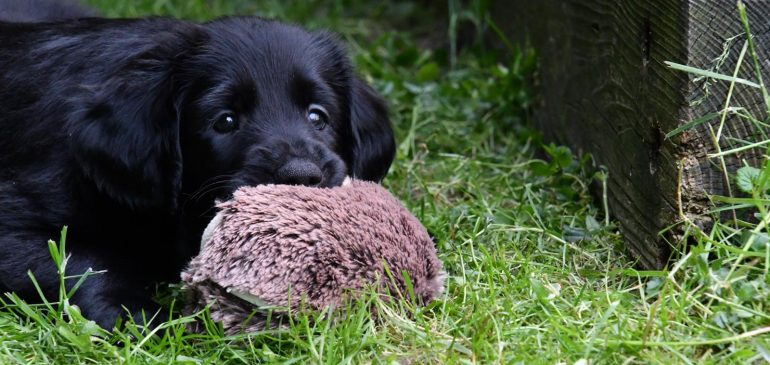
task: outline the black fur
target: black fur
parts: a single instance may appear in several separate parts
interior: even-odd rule
[[[340,184],[346,173],[367,180],[381,180],[391,164],[395,147],[386,107],[372,89],[354,75],[343,46],[330,34],[308,32],[298,27],[253,17],[229,17],[201,24],[166,18],[128,19],[99,19],[66,4],[71,13],[54,12],[70,20],[51,15],[53,5],[41,0],[21,11],[12,9],[17,0],[0,0],[0,19],[25,23],[0,22],[0,273],[0,289],[14,291],[32,301],[38,296],[26,272],[31,269],[48,297],[56,298],[58,280],[46,244],[65,225],[69,225],[68,250],[72,255],[66,274],[77,275],[89,268],[108,272],[89,278],[72,299],[86,315],[109,329],[126,307],[132,316],[155,308],[148,291],[156,281],[175,281],[182,267],[198,248],[200,233],[213,212],[213,200],[226,198],[238,186],[271,183],[295,183],[331,186]],[[320,112],[308,112],[312,103],[326,110],[328,119]],[[232,122],[237,119],[237,129],[227,132]]]

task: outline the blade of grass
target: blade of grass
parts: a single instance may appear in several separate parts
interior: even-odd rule
[[[689,73],[714,79],[726,81],[733,82],[745,85],[755,88],[761,88],[760,84],[742,78],[734,77],[717,73],[710,71],[697,68],[690,66],[684,65],[669,61],[663,61],[667,66],[673,69]]]

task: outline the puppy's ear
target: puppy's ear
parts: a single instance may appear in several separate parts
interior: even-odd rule
[[[125,52],[119,56],[111,55],[121,65],[104,73],[81,101],[78,110],[69,122],[75,159],[80,166],[87,184],[93,184],[96,189],[113,201],[137,210],[175,209],[181,184],[182,164],[179,136],[179,119],[175,104],[173,78],[179,58],[198,42],[204,33],[194,26],[187,25],[158,32],[123,50],[111,52]]]
[[[395,143],[393,131],[389,120],[387,107],[384,102],[369,85],[357,77],[353,77],[351,83],[351,120],[353,141],[351,154],[352,162],[352,169],[351,173],[355,178],[373,181],[380,181],[386,175],[395,155]]]

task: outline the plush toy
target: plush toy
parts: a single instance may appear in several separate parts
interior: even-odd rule
[[[240,188],[229,201],[218,204],[219,212],[204,232],[201,250],[182,274],[184,285],[190,294],[187,312],[195,312],[209,305],[212,319],[223,324],[228,334],[261,330],[303,310],[319,310],[340,305],[345,299],[368,286],[373,286],[380,292],[402,297],[423,305],[442,294],[445,276],[432,239],[418,220],[389,192],[377,184],[354,180],[336,188],[317,188],[300,186],[270,185]],[[412,283],[409,291],[406,277]]]

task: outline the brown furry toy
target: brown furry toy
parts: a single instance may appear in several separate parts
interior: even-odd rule
[[[359,181],[348,181],[342,187],[318,188],[301,186],[273,185],[240,188],[229,201],[218,204],[219,212],[204,232],[201,251],[182,274],[184,285],[190,295],[187,313],[193,313],[210,306],[211,319],[221,323],[228,334],[255,331],[278,326],[273,322],[305,310],[318,311],[342,305],[345,299],[368,287],[424,305],[443,292],[445,276],[433,242],[423,225],[394,197],[385,189],[377,184]]]

